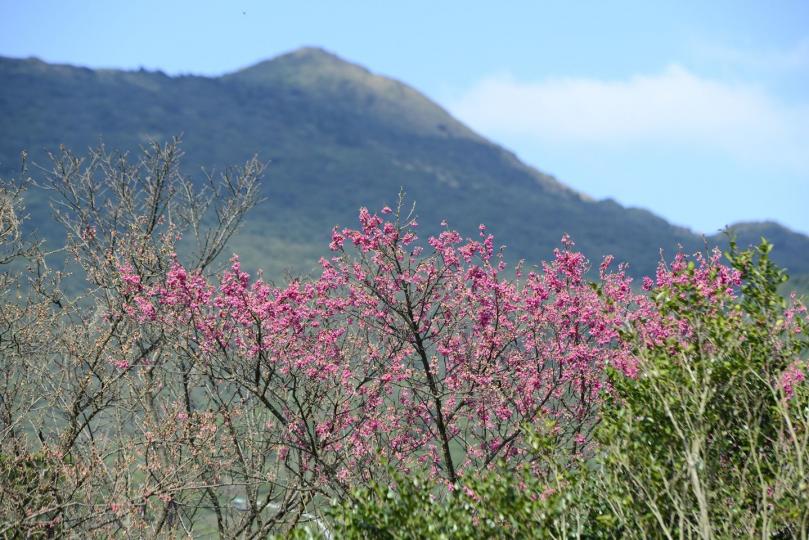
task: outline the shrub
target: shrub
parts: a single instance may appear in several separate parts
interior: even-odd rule
[[[666,537],[805,536],[809,522],[809,496],[806,465],[809,454],[809,393],[801,381],[806,370],[807,334],[806,310],[802,305],[785,301],[776,291],[787,276],[769,260],[770,244],[764,242],[755,249],[739,252],[733,244],[725,266],[716,251],[711,257],[676,257],[670,268],[661,265],[655,282],[645,282],[658,316],[637,325],[632,335],[639,360],[639,377],[630,380],[615,372],[611,378],[615,391],[603,414],[599,431],[600,457],[609,491],[603,491],[617,521],[634,531],[654,531]]]
[[[534,459],[547,474],[537,476],[535,467],[510,472],[495,468],[461,479],[452,495],[442,495],[437,483],[399,479],[389,485],[375,483],[332,509],[338,534],[356,538],[477,537],[509,538],[626,537],[702,538],[723,537],[805,537],[809,528],[809,493],[806,466],[809,450],[809,389],[806,384],[807,310],[799,303],[785,301],[776,292],[786,275],[769,260],[770,245],[763,241],[758,248],[740,252],[733,245],[725,265],[716,251],[710,257],[677,255],[670,267],[662,263],[655,280],[644,280],[649,299],[642,299],[621,338],[632,345],[637,371],[633,378],[612,367],[608,368],[611,391],[601,407],[593,457],[571,461],[558,453],[558,448],[528,428]]]
[[[0,509],[0,537],[51,538],[63,531],[61,524],[58,478],[59,465],[42,453],[32,454],[10,455],[0,454]]]

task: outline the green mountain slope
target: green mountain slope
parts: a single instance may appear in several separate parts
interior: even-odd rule
[[[134,150],[147,141],[182,134],[186,171],[193,176],[201,176],[200,167],[218,168],[242,162],[255,154],[270,162],[265,179],[267,202],[254,212],[234,246],[253,266],[262,266],[273,276],[285,269],[308,271],[324,251],[333,225],[354,223],[359,206],[375,208],[394,203],[401,187],[417,205],[417,214],[424,233],[434,232],[443,218],[467,235],[476,235],[478,223],[485,223],[508,248],[509,258],[534,263],[548,256],[565,231],[593,261],[608,253],[629,262],[633,273],[653,273],[660,247],[670,253],[678,244],[694,250],[705,244],[696,234],[671,224],[647,211],[623,207],[612,201],[594,201],[523,163],[511,153],[471,131],[430,100],[405,84],[374,74],[322,50],[305,48],[218,78],[191,76],[169,77],[159,72],[99,70],[48,64],[35,59],[0,59],[0,173],[9,175],[17,168],[20,150],[27,149],[35,161],[44,162],[45,152],[64,144],[78,152],[103,140],[107,147]],[[758,235],[757,226],[776,244],[775,257],[797,274],[809,272],[809,238],[772,223],[745,227],[742,240]]]

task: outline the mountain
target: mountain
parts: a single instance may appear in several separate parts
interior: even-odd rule
[[[633,274],[653,273],[662,247],[669,255],[679,244],[690,250],[704,247],[704,239],[647,211],[622,206],[611,200],[597,201],[575,191],[550,176],[519,161],[514,154],[478,135],[416,90],[400,82],[372,73],[319,48],[304,48],[220,77],[168,76],[161,72],[104,70],[49,64],[36,59],[0,58],[0,174],[12,175],[18,166],[20,150],[27,149],[34,161],[45,162],[45,152],[64,144],[78,152],[103,141],[108,148],[135,150],[149,139],[164,140],[181,133],[187,174],[201,176],[200,167],[221,169],[257,155],[269,163],[264,182],[268,201],[254,212],[233,247],[253,266],[265,267],[270,275],[279,275],[284,268],[307,272],[324,252],[333,225],[354,225],[358,207],[378,208],[395,202],[401,187],[414,202],[423,233],[435,232],[442,218],[466,235],[476,235],[478,224],[485,223],[507,247],[508,257],[532,264],[548,258],[564,232],[595,262],[606,253],[629,263]],[[776,243],[775,258],[795,273],[809,273],[809,238],[773,223],[740,225],[740,239],[756,241],[762,233]]]

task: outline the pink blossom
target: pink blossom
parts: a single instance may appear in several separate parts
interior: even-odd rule
[[[797,361],[790,364],[780,377],[780,386],[787,398],[791,398],[794,394],[796,387],[806,380],[805,366],[801,362]]]
[[[326,482],[330,473],[344,480],[380,454],[405,468],[424,466],[446,479],[450,477],[442,446],[451,445],[461,457],[454,465],[456,476],[501,458],[520,462],[528,451],[520,426],[549,418],[562,427],[595,420],[608,386],[604,369],[611,364],[633,378],[638,370],[630,345],[619,337],[641,299],[634,294],[622,267],[610,271],[609,258],[600,266],[601,290],[590,287],[586,279],[589,263],[566,236],[551,261],[520,279],[504,279],[506,264],[484,226],[479,227],[479,240],[467,240],[451,229],[420,243],[411,223],[404,227],[362,208],[359,228],[333,228],[330,248],[341,256],[321,260],[321,275],[279,287],[247,275],[236,256],[216,283],[174,261],[162,281],[139,289],[126,315],[140,324],[183,335],[211,371],[249,376],[243,383],[255,385],[256,372],[277,400],[265,429],[279,443],[278,460],[285,460],[293,450],[301,465]],[[559,440],[586,448],[591,442],[580,432],[568,426],[558,432]],[[446,441],[437,438],[437,407],[441,407]],[[137,285],[130,269],[120,269],[125,288]],[[346,239],[357,248],[355,254],[342,253]],[[306,408],[294,400],[306,388]],[[428,377],[440,396],[438,404],[429,389]]]

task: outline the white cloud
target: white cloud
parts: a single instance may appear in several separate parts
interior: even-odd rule
[[[765,50],[757,49],[743,49],[712,42],[698,41],[693,43],[691,47],[697,57],[722,64],[737,66],[747,70],[753,70],[763,72],[802,72],[809,68],[809,36],[797,41],[791,48]]]
[[[785,104],[758,87],[742,83],[732,83],[700,77],[680,66],[672,65],[660,73],[634,76],[625,80],[603,80],[587,78],[553,78],[535,82],[518,81],[506,74],[485,78],[449,101],[449,109],[461,119],[482,133],[496,137],[527,137],[542,142],[611,145],[631,145],[654,143],[692,147],[722,152],[741,160],[788,167],[795,172],[809,172],[809,103]]]

